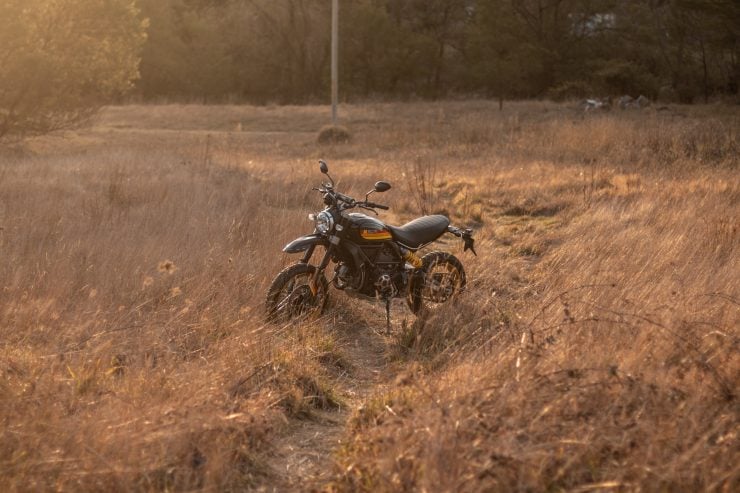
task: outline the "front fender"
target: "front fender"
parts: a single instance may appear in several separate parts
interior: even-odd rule
[[[327,237],[317,234],[310,234],[298,238],[292,241],[285,246],[282,251],[286,253],[296,253],[308,250],[313,246],[320,245],[328,248],[329,244]]]

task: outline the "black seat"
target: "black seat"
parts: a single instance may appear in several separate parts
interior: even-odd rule
[[[441,215],[430,215],[418,218],[400,227],[387,226],[395,240],[405,246],[412,249],[416,249],[435,240],[445,232],[450,223],[449,219],[445,216]]]

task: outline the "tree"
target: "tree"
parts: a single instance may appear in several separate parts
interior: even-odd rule
[[[706,102],[712,93],[737,93],[737,79],[740,74],[738,60],[738,36],[740,29],[740,5],[730,0],[627,0],[613,4],[610,10],[614,20],[613,28],[599,42],[600,49],[591,63],[598,80],[605,89],[622,93],[643,94],[668,97],[691,103],[700,93]]]
[[[386,94],[406,96],[416,92],[421,84],[428,76],[430,44],[423,36],[404,27],[403,20],[387,7],[387,0],[345,0],[340,7],[340,74],[344,94],[359,94],[363,96]]]
[[[149,22],[148,36],[142,51],[140,68],[141,79],[136,87],[146,99],[162,97],[207,100],[217,99],[234,91],[236,66],[231,56],[232,46],[239,37],[226,26],[233,16],[229,6],[203,2],[198,3],[181,0],[139,0],[138,5]]]
[[[284,103],[303,103],[326,95],[329,54],[330,5],[324,0],[139,0],[143,14],[151,20],[149,38],[143,50],[141,68],[142,78],[137,88],[145,98],[178,98],[220,101],[232,97],[258,103],[273,101]]]
[[[263,90],[270,86],[270,96],[275,99],[290,102],[306,102],[327,95],[330,54],[330,11],[331,3],[324,0],[249,0],[247,3],[254,12],[252,30],[257,36],[249,46],[243,46],[242,56],[254,84],[261,83]]]
[[[475,22],[468,33],[469,41],[468,55],[471,66],[467,75],[470,87],[484,90],[487,97],[496,97],[499,101],[499,108],[502,109],[504,98],[531,93],[531,74],[536,71],[536,54],[529,44],[520,42],[520,28],[514,13],[506,2],[489,2],[480,6],[476,12]]]
[[[399,21],[399,25],[420,36],[428,47],[427,55],[428,59],[419,62],[427,64],[430,70],[427,82],[428,94],[434,97],[442,96],[445,92],[445,85],[451,85],[449,81],[444,81],[454,62],[461,60],[461,55],[465,50],[465,30],[472,17],[473,3],[468,0],[403,0],[390,0],[389,5]]]
[[[40,134],[76,125],[92,114],[100,105],[130,89],[138,74],[138,54],[145,37],[145,23],[141,20],[132,0],[4,0],[0,5],[0,131],[0,137],[18,136]]]
[[[586,77],[584,61],[588,60],[588,47],[593,44],[601,28],[596,19],[605,2],[593,0],[488,0],[477,5],[474,25],[471,31],[470,75],[475,83],[480,85],[498,98],[542,96],[552,89],[572,85],[574,80],[580,82]]]
[[[442,97],[451,93],[483,94],[500,99],[542,97],[566,98],[602,94],[644,94],[655,98],[665,87],[687,101],[700,94],[736,93],[740,76],[738,49],[740,5],[734,0],[340,0],[340,72],[342,97]],[[330,4],[327,0],[136,0],[144,16],[152,21],[143,51],[138,92],[146,99],[170,98],[190,100],[298,103],[325,100],[329,94]]]
[[[738,36],[740,32],[740,6],[736,2],[725,0],[668,0],[650,4],[654,33],[666,71],[670,76],[670,85],[682,102],[692,102],[697,95],[702,92],[706,103],[710,94],[723,85],[732,93],[733,80],[735,85],[734,92],[737,93],[737,78],[740,67],[738,63]]]

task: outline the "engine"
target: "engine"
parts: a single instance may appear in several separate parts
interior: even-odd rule
[[[338,264],[335,271],[334,286],[338,289],[346,290],[350,293],[354,292],[368,297],[393,298],[406,287],[407,274],[404,269],[404,263],[399,254],[389,244],[379,248],[371,249],[372,256],[368,255],[372,263],[366,263],[356,270],[350,263],[343,261]]]

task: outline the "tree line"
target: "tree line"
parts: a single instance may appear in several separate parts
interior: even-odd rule
[[[0,5],[0,140],[27,135],[41,134],[74,126],[92,115],[97,107],[132,90],[139,75],[138,69],[141,51],[146,39],[146,22],[132,0],[1,0]]]
[[[470,96],[493,98],[572,98],[594,95],[644,94],[649,97],[689,103],[727,95],[737,98],[740,75],[738,36],[740,29],[740,2],[729,0],[340,0],[340,95],[345,100],[435,98]],[[75,124],[102,104],[134,95],[144,101],[175,100],[212,102],[287,103],[326,102],[330,84],[330,0],[5,0],[0,5],[0,136],[45,132]]]
[[[440,98],[462,95],[499,98],[564,98],[612,94],[631,94],[684,102],[702,101],[716,95],[737,94],[740,75],[738,36],[740,29],[740,3],[731,0],[340,0],[340,91],[345,100],[376,98]],[[149,20],[148,40],[143,49],[138,93],[144,98],[192,98],[216,101],[227,99],[252,102],[300,103],[326,100],[329,86],[330,0],[140,0],[141,15]]]

